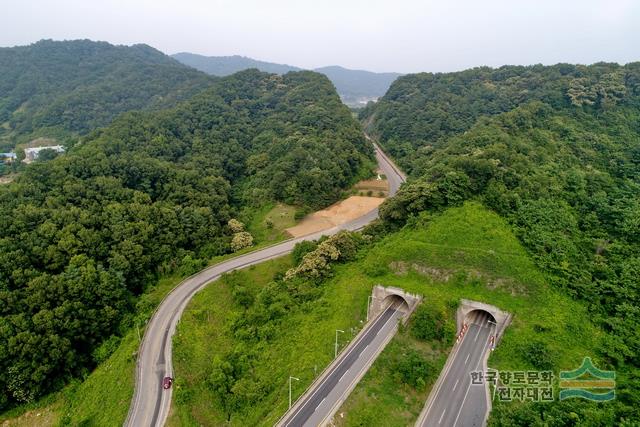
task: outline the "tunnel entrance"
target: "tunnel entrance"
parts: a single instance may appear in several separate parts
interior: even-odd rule
[[[400,288],[394,287],[385,287],[381,285],[376,285],[372,290],[372,295],[369,296],[367,308],[367,321],[373,319],[386,310],[389,306],[394,305],[399,311],[403,313],[401,317],[403,323],[407,321],[410,315],[422,299],[422,295],[412,294]]]
[[[463,320],[467,324],[476,324],[482,326],[497,326],[496,318],[489,312],[485,310],[481,309],[475,309],[468,312]]]
[[[409,305],[406,299],[399,295],[395,294],[390,294],[383,300],[382,305],[385,309],[391,306],[395,306],[399,310],[405,313],[409,312]]]
[[[500,340],[506,327],[512,322],[513,315],[495,306],[482,302],[470,300],[462,299],[456,315],[457,323],[457,330],[459,334],[463,329],[465,324],[475,324],[486,327],[491,325],[494,329],[497,343]]]

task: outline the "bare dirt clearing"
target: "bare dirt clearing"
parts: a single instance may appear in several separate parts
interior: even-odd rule
[[[286,229],[287,232],[294,237],[298,237],[319,231],[328,229],[347,222],[363,215],[378,207],[384,200],[384,198],[376,197],[351,196],[345,200],[336,203],[322,210],[312,213],[302,220],[298,225]]]

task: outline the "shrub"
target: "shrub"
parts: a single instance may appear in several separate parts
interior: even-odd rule
[[[206,261],[201,259],[195,258],[190,255],[186,255],[182,260],[178,269],[178,273],[182,276],[189,276],[197,272],[206,266]]]
[[[94,349],[92,353],[92,357],[95,363],[99,364],[103,362],[109,358],[118,347],[121,340],[118,336],[113,335],[101,343],[98,347]]]
[[[358,249],[362,242],[364,242],[364,238],[358,234],[343,231],[320,242],[314,250],[305,254],[297,267],[288,270],[286,274],[286,279],[288,280],[298,276],[316,279],[321,279],[329,274],[332,262],[351,260],[355,258]]]
[[[233,233],[239,233],[244,231],[245,229],[244,224],[236,219],[230,219],[227,224]]]
[[[251,234],[247,232],[241,231],[243,232],[238,232],[234,234],[231,243],[231,249],[236,252],[244,248],[249,247],[253,245],[253,238]]]
[[[541,341],[535,341],[525,344],[523,353],[526,360],[537,369],[544,370],[551,370],[554,364],[551,352],[546,344]]]
[[[298,221],[302,219],[310,212],[309,208],[305,207],[304,207],[296,210],[294,214],[294,218],[297,222]]]
[[[418,306],[413,316],[411,327],[411,333],[415,338],[427,341],[428,340],[442,340],[445,336],[445,331],[446,315],[443,310],[439,310],[431,305],[424,303]]]
[[[423,389],[430,381],[431,377],[434,373],[434,368],[417,350],[411,350],[408,354],[401,357],[396,367],[397,377],[402,383],[410,385],[417,389]]]
[[[318,243],[314,241],[303,241],[296,244],[292,252],[293,261],[295,265],[299,265],[305,255],[310,252],[316,249],[318,245]]]

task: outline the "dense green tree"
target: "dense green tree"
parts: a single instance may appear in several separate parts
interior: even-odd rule
[[[120,113],[133,110],[166,108],[201,91],[209,85],[213,78],[181,64],[160,52],[146,45],[114,46],[104,42],[94,42],[87,40],[61,41],[42,40],[32,45],[0,49],[0,124],[7,124],[0,128],[0,144],[10,150],[16,142],[24,142],[39,136],[56,138],[63,142],[69,142],[79,135],[84,135],[96,128],[107,125]]]
[[[134,112],[123,115],[106,128],[96,130],[62,156],[29,165],[14,183],[0,187],[0,405],[30,400],[59,387],[72,377],[84,374],[108,353],[110,341],[129,325],[138,298],[160,275],[175,272],[188,276],[203,267],[209,258],[251,245],[248,233],[239,230],[237,221],[229,221],[242,210],[274,201],[297,203],[305,209],[331,204],[360,176],[374,153],[326,77],[309,71],[278,76],[252,70],[218,80],[196,97],[171,109],[157,112]],[[255,338],[273,335],[273,324],[291,304],[284,285],[268,289],[253,298],[238,290],[238,300],[251,308],[245,325],[238,324],[238,333]],[[245,379],[234,384],[234,392],[242,402],[250,401],[258,386]],[[346,255],[353,255],[354,245],[342,238],[340,245]]]
[[[552,66],[481,68],[456,73],[411,75],[399,78],[382,100],[362,111],[362,118],[384,146],[410,171],[409,181],[394,198],[387,200],[380,208],[384,228],[396,228],[431,211],[439,210],[472,198],[478,199],[508,219],[519,237],[551,284],[584,301],[590,310],[593,321],[604,330],[599,351],[608,368],[615,369],[620,377],[633,376],[639,367],[640,331],[637,319],[640,302],[640,242],[638,238],[638,201],[640,194],[640,62],[624,65],[599,63],[588,67],[563,64]],[[606,407],[572,402],[555,405],[499,405],[491,420],[494,425],[578,425],[592,419],[594,425],[612,425],[640,418],[633,395],[638,393],[638,383],[630,386],[626,383],[615,402]],[[534,341],[521,352],[529,364],[541,369],[554,367],[553,352]],[[575,413],[571,418],[561,415],[558,408]]]
[[[422,340],[443,340],[445,337],[445,330],[446,314],[429,304],[421,304],[412,315],[410,331],[413,336]]]

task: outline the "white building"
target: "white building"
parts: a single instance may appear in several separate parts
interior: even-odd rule
[[[6,163],[10,163],[17,159],[16,153],[10,152],[8,153],[0,153],[0,161],[4,161]]]
[[[52,150],[58,153],[62,153],[65,151],[63,146],[59,145],[53,146],[45,146],[29,148],[25,148],[24,153],[25,151],[25,157],[24,162],[29,163],[33,161],[38,159],[40,152],[44,150]]]

